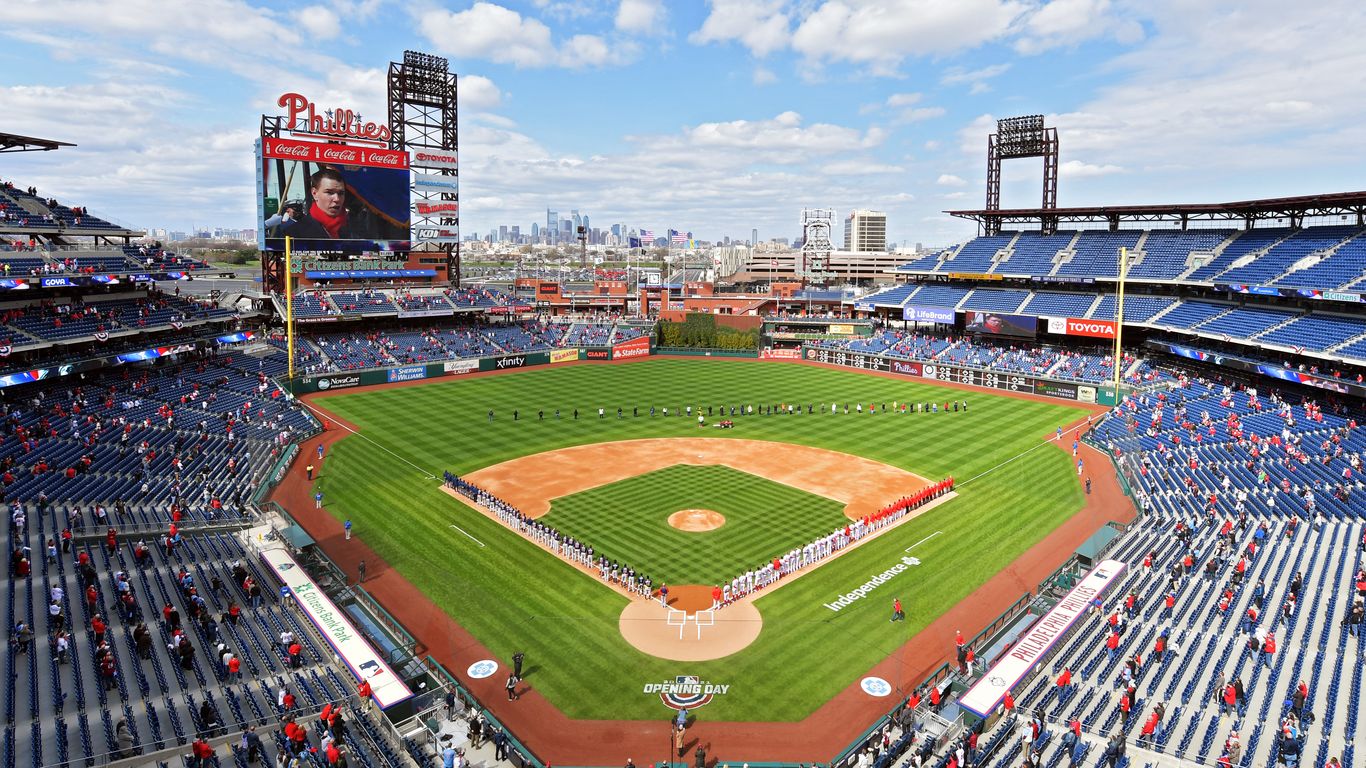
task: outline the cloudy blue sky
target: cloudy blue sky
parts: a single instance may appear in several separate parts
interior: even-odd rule
[[[1356,0],[1142,0],[439,0],[261,3],[244,0],[3,0],[0,11],[0,130],[76,142],[77,150],[0,157],[0,174],[136,227],[251,226],[254,214],[252,144],[260,116],[283,91],[298,90],[322,104],[353,105],[369,117],[384,114],[384,67],[408,48],[444,54],[460,76],[463,231],[485,233],[492,225],[543,222],[545,207],[588,211],[596,225],[689,229],[704,238],[793,235],[803,206],[886,209],[892,240],[942,245],[972,235],[972,228],[940,211],[982,205],[986,135],[995,118],[1043,112],[1062,131],[1061,205],[1213,201],[1366,189],[1366,49],[1357,38],[1366,25],[1366,5]],[[1006,165],[1004,205],[1037,205],[1039,168],[1035,160]]]

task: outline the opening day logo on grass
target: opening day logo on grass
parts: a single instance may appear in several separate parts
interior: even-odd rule
[[[909,556],[902,556],[899,562],[888,569],[878,574],[872,575],[868,581],[841,596],[831,603],[822,604],[827,608],[836,612],[865,597],[869,593],[911,567],[920,564],[920,559]]]
[[[643,693],[648,694],[657,693],[665,705],[673,710],[694,709],[710,702],[714,695],[723,695],[728,692],[729,684],[716,684],[702,680],[698,676],[680,675],[671,680],[660,683],[648,683],[644,685]]]

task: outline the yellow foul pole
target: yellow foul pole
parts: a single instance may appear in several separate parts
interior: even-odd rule
[[[295,373],[294,369],[295,355],[294,324],[292,277],[292,238],[286,235],[285,240],[284,267],[286,306],[288,373],[289,391],[293,395]]]
[[[1118,291],[1116,313],[1114,350],[1113,354],[1114,364],[1114,374],[1113,383],[1115,400],[1119,400],[1122,375],[1122,328],[1124,317],[1124,308],[1125,286],[1128,264],[1128,249],[1122,246],[1119,250]]]

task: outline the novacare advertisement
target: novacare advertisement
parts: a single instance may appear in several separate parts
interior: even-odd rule
[[[346,613],[337,607],[294,561],[286,552],[280,549],[269,549],[261,553],[262,560],[288,589],[299,607],[320,632],[322,636],[358,679],[369,680],[375,701],[382,709],[406,700],[413,696],[409,688],[371,648],[346,617]]]

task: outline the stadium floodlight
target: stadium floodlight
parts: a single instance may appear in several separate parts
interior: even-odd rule
[[[1056,209],[1059,160],[1058,129],[1046,127],[1044,115],[1029,115],[998,120],[996,132],[988,136],[986,211],[1000,211],[1001,161],[1007,159],[1042,157],[1044,161],[1042,200],[1042,208],[1046,210]],[[1056,229],[1056,217],[1044,215],[1043,232],[1050,233]],[[996,234],[999,229],[999,219],[988,219],[988,234]]]

